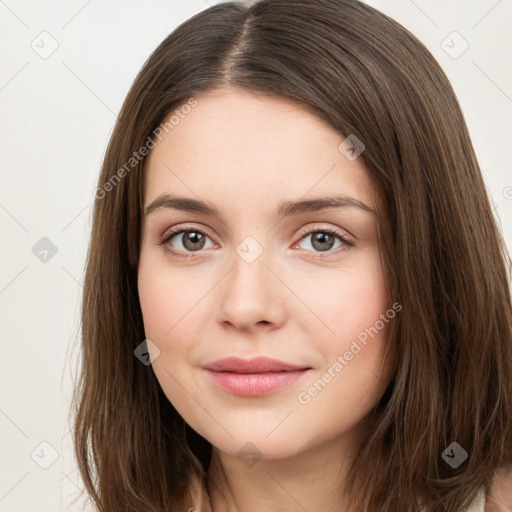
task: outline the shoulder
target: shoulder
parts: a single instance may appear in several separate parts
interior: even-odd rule
[[[493,480],[491,490],[487,497],[485,504],[484,512],[512,512],[512,467],[507,470],[502,470],[497,472]]]

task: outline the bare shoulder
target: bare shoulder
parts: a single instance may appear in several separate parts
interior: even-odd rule
[[[512,512],[512,469],[498,471],[494,478],[490,494],[487,498],[484,511],[487,512]]]

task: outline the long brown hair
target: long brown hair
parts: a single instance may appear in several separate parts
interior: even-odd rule
[[[467,506],[482,486],[489,489],[496,470],[512,466],[512,307],[507,271],[510,259],[494,219],[474,150],[457,99],[444,73],[426,48],[402,26],[373,8],[354,0],[264,0],[248,5],[235,2],[216,5],[193,16],[167,37],[144,64],[124,102],[104,159],[97,192],[83,294],[81,372],[75,395],[74,443],[78,464],[87,492],[101,512],[184,510],[199,503],[191,501],[193,484],[198,494],[203,493],[212,447],[185,423],[161,390],[151,367],[140,363],[133,353],[145,338],[137,289],[137,272],[141,227],[141,188],[144,158],[129,161],[156,133],[168,114],[210,89],[228,86],[287,98],[309,108],[344,137],[353,134],[366,145],[361,157],[383,202],[379,217],[380,244],[389,293],[403,308],[389,335],[399,354],[391,383],[371,415],[372,425],[344,488],[356,511],[387,512],[417,510],[420,503],[437,511],[455,512]],[[468,453],[468,459],[455,469],[441,455],[454,441]]]

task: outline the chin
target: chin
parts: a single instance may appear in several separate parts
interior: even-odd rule
[[[239,424],[237,428],[234,424],[224,423],[227,432],[217,425],[214,429],[211,425],[199,425],[197,429],[193,427],[197,432],[221,452],[238,458],[242,461],[247,458],[275,460],[294,456],[301,452],[315,447],[322,437],[314,432],[292,432],[283,425],[278,425],[278,421],[267,424],[247,419],[247,421]]]

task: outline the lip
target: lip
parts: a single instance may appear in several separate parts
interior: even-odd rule
[[[236,357],[228,357],[203,366],[212,379],[214,383],[224,390],[238,396],[256,397],[266,395],[295,382],[307,373],[312,367],[291,364],[275,359],[264,357],[259,357],[248,360]]]

